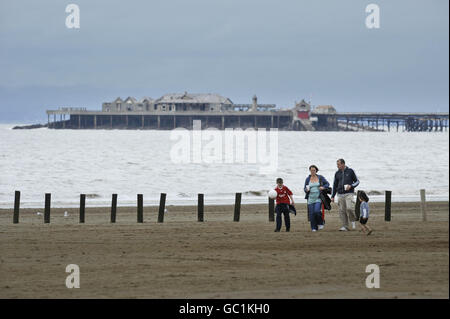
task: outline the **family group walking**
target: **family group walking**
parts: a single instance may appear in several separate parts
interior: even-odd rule
[[[359,185],[359,181],[354,170],[346,166],[344,159],[337,159],[337,165],[338,169],[334,177],[333,187],[331,188],[329,183],[324,176],[318,174],[319,169],[315,164],[309,167],[310,174],[306,179],[304,185],[305,199],[307,200],[308,216],[311,226],[313,232],[323,229],[325,225],[324,210],[331,210],[330,202],[335,202],[336,196],[339,209],[339,214],[342,226],[339,231],[349,231],[351,222],[351,228],[355,230],[357,219],[353,199],[355,188]],[[276,227],[275,232],[280,232],[282,224],[282,213],[284,216],[286,231],[290,231],[290,212],[295,212],[293,194],[289,188],[283,184],[283,180],[278,177],[275,191],[277,192],[276,203]],[[365,192],[359,191],[359,200],[361,201],[360,212],[360,220],[361,230],[369,235],[373,231],[366,225],[369,215],[368,197]],[[327,195],[331,193],[331,198]]]

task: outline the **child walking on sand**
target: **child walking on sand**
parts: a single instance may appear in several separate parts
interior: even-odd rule
[[[290,204],[294,205],[293,197],[292,199],[293,194],[290,189],[283,184],[283,179],[278,177],[276,181],[277,185],[275,189],[276,193],[277,191],[276,204],[277,204],[275,209],[276,213],[276,227],[275,232],[280,232],[282,224],[282,219],[281,215],[283,214],[286,228],[286,232],[290,232],[290,215],[289,217],[290,210],[289,206]]]
[[[361,201],[360,210],[360,220],[361,230],[368,235],[372,234],[372,230],[368,225],[367,227],[367,223],[369,216],[369,207],[368,203],[369,199],[367,195],[364,191],[360,191],[359,197],[360,203]]]

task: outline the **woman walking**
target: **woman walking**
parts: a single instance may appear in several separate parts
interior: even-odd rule
[[[308,211],[309,219],[311,224],[311,228],[313,232],[324,228],[324,222],[322,216],[322,202],[320,196],[321,191],[329,188],[329,182],[321,175],[316,174],[319,170],[316,165],[312,165],[309,167],[310,175],[306,178],[304,186],[304,190],[306,194],[305,199],[307,199]]]

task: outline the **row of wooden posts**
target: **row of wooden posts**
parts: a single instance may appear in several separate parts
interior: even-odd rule
[[[385,221],[391,221],[391,205],[392,191],[385,191]],[[235,198],[233,222],[239,222],[240,218],[240,213],[242,193],[236,193]],[[20,197],[20,191],[15,191],[15,197],[13,219],[13,223],[15,224],[19,223]],[[51,193],[45,193],[44,223],[50,223]],[[198,222],[204,222],[204,194],[198,194],[198,206],[197,204]],[[164,222],[164,216],[166,200],[166,194],[161,192],[158,215],[158,222],[160,223]],[[137,194],[137,223],[143,223],[143,194]],[[85,223],[85,212],[86,194],[80,194],[79,223]],[[111,223],[116,223],[117,203],[117,194],[112,194],[111,215]],[[421,208],[423,221],[427,221],[426,214],[425,190],[420,190],[421,198]],[[273,222],[275,220],[274,216],[275,208],[275,201],[269,198],[268,206],[269,216],[269,221]],[[359,216],[360,203],[359,198],[359,192],[358,190],[355,208],[356,216]]]
[[[15,197],[13,219],[13,223],[15,224],[19,223],[20,199],[20,191],[15,191]],[[45,196],[44,219],[44,223],[50,223],[51,194],[46,192]],[[164,222],[164,216],[166,200],[166,193],[160,193],[160,199],[158,215],[158,222],[160,223]],[[142,224],[144,220],[143,215],[143,194],[137,194],[137,222]],[[80,194],[79,222],[84,224],[85,220],[86,194]],[[204,222],[204,194],[198,194],[198,222]],[[238,222],[240,219],[240,213],[242,193],[236,193],[234,215],[234,221]],[[112,194],[111,213],[110,222],[114,223],[116,222],[117,208],[117,202],[118,194]],[[270,199],[272,210],[269,209],[269,220],[274,222],[274,201]]]

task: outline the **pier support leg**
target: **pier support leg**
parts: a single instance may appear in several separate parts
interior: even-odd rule
[[[142,124],[142,129],[144,129],[145,125],[144,115],[143,114],[141,118]]]
[[[158,115],[157,118],[157,128],[160,129],[160,115]]]
[[[94,115],[94,129],[97,129],[97,115]]]
[[[81,115],[78,115],[78,129],[82,128],[81,127]]]
[[[223,131],[225,128],[225,118],[223,115],[221,118],[221,127]]]

